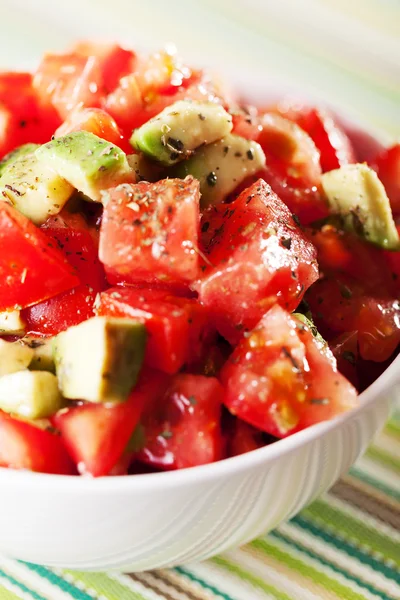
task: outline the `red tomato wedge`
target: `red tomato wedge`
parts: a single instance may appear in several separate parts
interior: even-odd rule
[[[143,415],[142,424],[144,428],[146,441],[144,449],[137,456],[138,460],[154,467],[167,470],[185,468],[210,463],[220,459],[223,445],[220,423],[221,413],[221,402],[223,395],[223,388],[216,378],[194,375],[186,375],[182,374],[174,377],[163,397],[156,399],[154,404],[149,404]]]
[[[129,142],[123,136],[114,119],[105,111],[98,108],[85,108],[78,106],[75,110],[71,112],[66,120],[55,132],[55,137],[61,137],[75,131],[87,131],[116,145],[126,152],[133,152]]]
[[[88,229],[77,229],[66,227],[48,227],[43,230],[48,239],[55,242],[55,246],[59,248],[67,260],[75,268],[81,284],[74,288],[28,308],[22,312],[27,324],[28,333],[47,335],[54,335],[70,327],[78,324],[94,315],[94,304],[96,295],[106,287],[103,267],[98,258],[96,246]]]
[[[25,217],[5,202],[0,202],[0,278],[2,282],[0,293],[0,311],[24,308],[77,286],[80,282],[75,270],[69,263],[54,241],[50,241],[48,237]]]
[[[221,380],[225,388],[224,405],[235,415],[254,426],[276,437],[285,437],[308,426],[333,417],[357,405],[357,392],[349,382],[333,367],[332,362],[320,349],[311,332],[282,308],[274,305],[263,317],[255,329],[242,339],[227,362],[221,373]]]
[[[199,182],[188,176],[185,180],[175,179],[163,180],[153,184],[142,182],[134,185],[124,184],[108,190],[108,200],[105,207],[101,226],[99,256],[105,267],[107,278],[110,283],[148,283],[159,282],[172,285],[177,283],[188,284],[198,276],[198,261],[197,244],[199,220]]]
[[[15,419],[0,410],[0,466],[52,474],[73,475],[77,472],[74,465],[65,448],[63,441],[60,437],[27,422]]]
[[[379,362],[385,361],[393,354],[400,341],[400,305],[398,300],[386,294],[384,290],[376,290],[374,294],[363,284],[347,276],[335,274],[317,282],[308,293],[307,297],[316,325],[323,335],[331,339],[338,334],[357,331],[360,356],[364,359]]]
[[[52,419],[54,424],[60,431],[67,448],[75,463],[80,474],[89,474],[95,477],[107,475],[119,461],[133,433],[145,406],[150,405],[163,391],[167,384],[167,376],[153,371],[143,371],[139,381],[126,402],[111,404],[92,404],[88,403],[59,411]]]
[[[358,389],[359,387],[359,380],[357,372],[357,365],[359,352],[358,347],[358,331],[353,331],[351,332],[342,334],[333,340],[330,345],[332,352],[337,361],[337,369]]]
[[[100,302],[97,313],[103,315],[132,318],[145,324],[148,335],[145,358],[145,364],[168,373],[176,373],[184,364],[196,361],[202,354],[205,347],[209,347],[211,333],[208,311],[195,300],[173,296],[168,291],[148,289],[139,289],[116,287],[103,292],[100,297]]]
[[[231,344],[237,342],[245,331],[253,328],[267,309],[277,302],[289,310],[294,310],[301,300],[305,291],[318,277],[315,247],[305,238],[288,209],[264,181],[260,180],[239,195],[233,203],[210,208],[203,213],[202,228],[206,250],[206,258],[201,279],[196,285],[200,300],[211,312],[218,330]]]
[[[239,419],[235,419],[228,442],[228,456],[237,456],[257,449],[265,446],[266,444],[264,437],[266,437],[264,433],[258,429]]]
[[[398,217],[400,214],[400,143],[398,143],[385,150],[373,161],[373,165],[377,172],[380,179],[383,183],[390,201],[393,213]]]
[[[49,141],[59,123],[59,118],[50,104],[41,104],[32,83],[32,74],[24,73],[0,73],[0,158],[17,147],[28,142],[37,143],[44,143]]]
[[[99,60],[103,83],[106,92],[108,93],[114,90],[117,86],[121,78],[133,71],[137,60],[134,52],[123,48],[116,44],[109,43],[79,42],[74,46],[73,51],[80,55],[87,57],[94,56]]]
[[[76,53],[68,54],[49,54],[45,55],[34,76],[33,85],[43,102],[52,104],[62,119],[66,118],[73,109],[80,105],[91,107],[98,107],[105,93],[100,60],[94,56],[86,56]]]

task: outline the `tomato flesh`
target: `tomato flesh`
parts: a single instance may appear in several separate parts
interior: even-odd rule
[[[372,162],[377,172],[380,179],[384,185],[391,204],[392,210],[396,216],[400,215],[400,144],[398,143],[385,150]]]
[[[0,202],[0,277],[2,284],[0,295],[0,311],[11,310],[26,307],[36,303],[79,285],[79,281],[75,269],[71,266],[55,243],[49,240],[47,236],[26,218],[5,202]]]
[[[72,475],[76,473],[73,463],[67,452],[62,439],[58,436],[46,430],[41,429],[30,423],[13,418],[0,410],[0,466],[46,473],[68,475]]]
[[[195,300],[173,296],[168,291],[149,289],[140,289],[116,287],[103,292],[100,297],[100,304],[97,311],[98,315],[105,315],[132,318],[145,324],[148,335],[145,358],[145,364],[168,373],[176,373],[184,364],[188,364],[197,360],[209,345],[211,334],[208,311]]]
[[[287,208],[264,181],[259,180],[241,194],[233,203],[210,208],[204,212],[202,220],[206,258],[201,279],[196,285],[200,300],[212,313],[218,330],[229,342],[234,343],[242,336],[244,331],[253,328],[266,310],[277,302],[290,311],[294,310],[301,300],[305,291],[318,277],[315,248],[304,236]]]
[[[116,44],[85,42],[80,42],[74,46],[74,51],[78,54],[86,57],[95,56],[100,62],[100,67],[105,91],[108,93],[112,92],[117,86],[122,77],[133,71],[136,63],[136,56],[134,52],[123,48]]]
[[[143,283],[188,284],[198,276],[198,259],[197,246],[199,215],[199,183],[189,176],[186,180],[175,179],[163,180],[153,184],[142,182],[135,185],[122,185],[108,190],[109,199],[105,207],[101,226],[99,256],[105,267],[107,278],[110,283]]]
[[[198,375],[187,375],[181,374],[174,377],[163,397],[157,399],[153,405],[149,405],[142,418],[146,441],[144,449],[140,451],[137,457],[140,461],[155,467],[167,470],[191,467],[216,461],[220,458],[223,445],[220,424],[223,389],[217,379]]]
[[[96,246],[88,229],[76,229],[68,227],[48,227],[42,230],[48,238],[63,254],[68,261],[75,268],[81,284],[69,290],[28,308],[23,311],[23,317],[27,323],[28,333],[46,335],[55,335],[67,328],[78,324],[94,315],[94,304],[96,295],[106,287],[103,267],[98,259]]]
[[[351,384],[334,368],[330,359],[320,350],[311,333],[282,308],[276,305],[265,314],[255,329],[246,337],[241,340],[221,372],[221,380],[225,388],[224,403],[231,413],[263,431],[280,438],[313,424],[330,418],[357,405],[357,393]]]
[[[121,403],[93,404],[88,403],[59,411],[52,419],[56,428],[60,430],[62,437],[69,452],[75,463],[80,474],[89,474],[95,477],[107,475],[119,461],[139,420],[144,407],[153,401],[165,388],[167,380],[165,375],[150,371],[143,371],[138,383],[130,395],[127,401]]]

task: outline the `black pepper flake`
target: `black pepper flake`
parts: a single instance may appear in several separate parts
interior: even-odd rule
[[[281,349],[282,353],[285,357],[289,359],[293,367],[296,372],[301,372],[301,369],[298,363],[294,357],[292,355],[290,351],[287,347],[283,346]]]
[[[207,183],[210,187],[214,187],[216,185],[217,181],[217,176],[215,172],[213,171],[212,171],[207,175],[206,179]]]
[[[197,400],[196,400],[195,396],[191,395],[188,399],[190,404],[193,406],[195,406],[197,404]]]
[[[238,158],[242,157],[242,153],[238,151],[237,150],[234,154],[234,156]]]
[[[227,146],[225,146],[223,150],[224,155],[226,155],[229,151],[229,147]]]
[[[346,285],[342,284],[341,286],[340,284],[340,292],[343,298],[346,299],[351,299],[353,294],[352,295],[352,291]]]
[[[171,439],[173,437],[173,433],[171,431],[167,430],[165,430],[159,435],[165,439]]]
[[[208,231],[210,224],[211,223],[207,221],[202,224],[201,231],[204,233]]]
[[[249,160],[253,160],[254,158],[254,153],[253,149],[248,149],[246,153],[247,156]]]
[[[350,364],[355,365],[356,359],[355,355],[353,352],[349,351],[345,351],[342,353],[343,359],[344,359],[350,363]]]
[[[290,250],[292,243],[292,238],[288,237],[289,238],[281,238],[281,240],[280,241],[282,246],[289,250]]]
[[[199,112],[198,116],[201,121],[204,121],[206,119],[205,115],[204,115],[200,113]]]
[[[301,224],[299,218],[296,214],[293,213],[292,216],[293,221],[294,221],[297,226],[301,226]]]

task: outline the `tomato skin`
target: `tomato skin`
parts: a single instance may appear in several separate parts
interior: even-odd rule
[[[71,111],[80,105],[92,107],[99,107],[105,91],[101,70],[101,61],[93,55],[88,57],[75,52],[61,55],[53,54],[46,54],[42,60],[33,78],[33,85],[43,102],[52,104],[62,119],[66,119]]]
[[[357,372],[358,352],[358,331],[352,331],[340,335],[331,342],[330,345],[332,352],[337,361],[337,369],[354,385],[356,389],[359,389],[359,380]]]
[[[128,141],[125,139],[115,121],[106,111],[98,108],[84,108],[79,106],[71,112],[66,120],[55,132],[55,138],[64,136],[75,131],[87,131],[116,145],[126,152],[131,153],[132,149]]]
[[[260,448],[266,445],[263,432],[249,424],[239,419],[236,419],[233,425],[233,430],[230,434],[228,442],[228,456],[237,456]]]
[[[223,445],[220,423],[221,413],[221,402],[223,390],[217,379],[198,375],[179,374],[173,378],[164,396],[158,400],[144,412],[142,422],[145,432],[146,443],[144,449],[138,453],[137,459],[151,466],[165,470],[180,469],[210,463],[220,459]]]
[[[304,236],[294,221],[288,209],[264,181],[259,180],[241,194],[233,203],[210,208],[204,212],[202,220],[203,241],[207,259],[203,267],[203,273],[196,285],[200,300],[210,311],[220,334],[233,344],[237,342],[245,331],[254,327],[266,310],[277,302],[291,311],[297,307],[305,291],[318,277],[315,248]]]
[[[373,294],[368,287],[348,276],[335,274],[314,284],[307,294],[307,300],[310,306],[317,327],[326,338],[331,339],[337,335],[353,331],[358,331],[358,338],[359,352],[362,359],[383,362],[391,356],[400,342],[400,306],[398,300],[386,294],[384,290],[375,290]]]
[[[78,324],[94,315],[94,304],[96,295],[106,287],[103,267],[98,259],[96,246],[88,229],[77,229],[66,227],[47,227],[42,230],[48,238],[60,249],[68,261],[75,268],[81,284],[74,288],[28,308],[23,311],[22,316],[26,320],[28,332],[32,334],[49,335],[55,335],[67,328]]]
[[[79,285],[79,280],[74,269],[67,261],[55,243],[49,241],[48,237],[25,217],[5,202],[0,202],[0,278],[3,283],[0,292],[0,311],[11,310],[17,307],[23,308],[36,303]]]
[[[400,215],[400,142],[383,151],[383,152],[373,160],[373,165],[377,172],[379,177],[385,188],[391,204],[392,210],[395,216]]]
[[[184,364],[195,361],[203,353],[203,348],[209,346],[208,341],[212,333],[209,327],[209,318],[208,311],[195,300],[173,296],[170,292],[161,290],[115,287],[101,293],[97,314],[121,317],[133,318],[145,324],[149,336],[146,344],[145,364],[153,368],[172,374],[177,372]]]
[[[17,147],[28,142],[37,143],[44,143],[50,140],[52,134],[59,123],[59,118],[51,105],[41,104],[32,85],[32,75],[28,73],[5,72],[0,74],[0,158]]]
[[[0,466],[46,473],[68,475],[74,475],[76,471],[60,437],[24,421],[18,420],[0,410]]]
[[[65,444],[77,467],[80,474],[89,474],[95,477],[108,475],[121,458],[139,420],[144,407],[162,392],[167,384],[167,377],[155,371],[148,370],[142,372],[138,383],[131,393],[127,401],[121,403],[95,404],[87,403],[59,411],[52,419],[54,426],[59,429]]]
[[[107,278],[110,283],[124,283],[128,284],[143,283],[188,284],[198,276],[198,261],[197,246],[199,215],[199,182],[188,176],[185,180],[175,179],[163,180],[153,184],[142,182],[135,185],[126,184],[108,190],[109,198],[104,210],[100,233],[99,256],[105,267]]]
[[[331,361],[319,348],[310,331],[298,322],[282,308],[276,305],[265,314],[255,329],[246,337],[241,340],[221,372],[221,381],[225,389],[224,403],[230,412],[250,424],[276,437],[285,437],[310,425],[330,418],[357,405],[357,393],[348,381],[336,371]]]
[[[115,44],[87,42],[80,42],[74,46],[74,51],[78,54],[87,57],[94,56],[98,58],[100,62],[100,67],[105,91],[108,93],[112,92],[117,86],[121,78],[134,70],[137,58],[134,52],[123,48]]]

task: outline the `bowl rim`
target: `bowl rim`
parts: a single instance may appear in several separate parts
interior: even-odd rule
[[[180,486],[185,487],[192,484],[209,483],[221,478],[240,474],[262,465],[266,467],[277,459],[311,443],[354,419],[371,405],[378,401],[383,393],[390,393],[391,389],[400,384],[400,353],[378,378],[365,390],[359,396],[359,406],[330,420],[314,425],[271,444],[244,454],[223,459],[216,462],[180,470],[141,474],[95,477],[87,476],[73,476],[50,474],[0,467],[0,486],[12,485],[17,488],[31,489],[37,491],[41,487],[47,492],[58,492],[74,494],[92,493],[111,494],[125,492],[143,492]],[[269,82],[255,85],[254,79],[237,75],[231,78],[234,87],[246,90],[250,82],[256,95],[273,98],[292,97],[296,100],[308,100],[301,91],[284,80]],[[337,112],[329,103],[319,100],[317,105],[328,106],[337,116],[346,129],[360,132],[375,143],[377,147],[382,148],[379,132],[373,130],[358,118],[350,118],[341,112]],[[244,93],[242,97],[251,97],[252,94]]]

